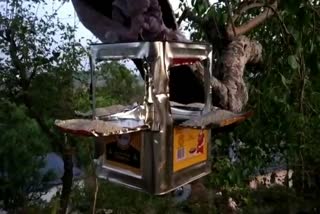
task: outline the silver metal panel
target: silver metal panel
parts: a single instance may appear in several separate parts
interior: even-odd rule
[[[211,84],[212,74],[211,72],[213,68],[212,67],[212,51],[210,51],[207,56],[206,63],[206,67],[204,74],[204,79],[205,97],[205,102],[204,113],[207,113],[211,111],[212,103],[212,88]]]
[[[190,118],[194,115],[205,113],[211,111],[211,89],[210,84],[212,63],[211,50],[211,46],[207,44],[195,43],[146,42],[137,42],[133,43],[107,44],[96,44],[91,46],[91,52],[92,68],[95,69],[95,62],[103,60],[112,60],[140,58],[145,60],[147,66],[146,73],[146,83],[144,105],[142,113],[139,118],[144,120],[145,124],[148,124],[151,130],[143,131],[143,140],[141,154],[143,160],[141,164],[142,171],[141,175],[136,175],[114,167],[108,166],[104,159],[104,155],[101,155],[100,160],[102,164],[97,166],[97,176],[125,186],[157,195],[165,194],[179,187],[204,176],[210,173],[210,161],[199,163],[175,173],[173,171],[173,115],[183,111],[176,108],[170,108],[169,85],[169,69],[177,59],[181,61],[190,59],[189,63],[196,61],[205,60],[205,101],[204,108],[197,112],[185,112],[181,115],[186,119],[188,113]],[[111,116],[110,119],[125,115],[125,113]],[[210,158],[210,144],[208,144],[208,152],[207,157]],[[94,71],[92,70],[92,77],[94,77]],[[95,86],[94,81],[91,85]],[[208,136],[210,139],[210,130]]]
[[[90,74],[91,78],[90,85],[90,100],[92,112],[92,119],[95,119],[96,111],[96,100],[95,96],[96,80],[95,74],[96,62],[92,57],[91,55],[89,59],[90,61],[90,69],[91,67]]]
[[[94,60],[98,61],[105,60],[116,60],[138,58],[144,58],[150,55],[149,50],[150,52],[150,45],[155,45],[158,43],[142,42],[133,42],[132,43],[128,43],[106,44],[97,44],[91,45],[91,54]]]
[[[211,51],[211,46],[207,44],[206,45],[202,43],[182,43],[166,42],[165,44],[167,57],[171,59],[175,58],[192,59],[196,59],[194,58],[201,60],[207,59]]]

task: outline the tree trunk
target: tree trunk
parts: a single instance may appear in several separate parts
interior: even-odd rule
[[[68,210],[68,207],[70,195],[72,187],[73,175],[73,152],[72,148],[64,148],[63,154],[64,170],[64,174],[62,178],[63,183],[63,187],[62,192],[60,199],[60,214],[66,214]]]
[[[223,53],[218,67],[213,73],[213,77],[211,81],[212,89],[216,99],[212,101],[224,109],[229,110],[233,112],[241,112],[248,100],[248,91],[245,83],[243,77],[246,64],[251,63],[257,63],[261,60],[262,56],[262,46],[257,41],[251,40],[245,36],[239,36],[232,41],[227,47]]]

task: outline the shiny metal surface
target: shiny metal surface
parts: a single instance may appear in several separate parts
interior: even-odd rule
[[[91,54],[90,59],[92,66],[92,91],[93,103],[94,101],[94,93],[96,85],[94,71],[96,62],[107,60],[134,59],[144,59],[148,68],[147,70],[146,83],[147,87],[145,93],[145,104],[144,102],[146,113],[145,122],[150,125],[151,129],[159,132],[161,124],[167,123],[163,120],[169,120],[168,123],[170,123],[170,119],[168,114],[170,105],[169,100],[169,67],[181,64],[192,64],[195,60],[199,61],[204,60],[206,61],[205,72],[205,93],[206,99],[205,108],[205,112],[210,111],[211,101],[211,84],[210,86],[212,59],[212,49],[210,45],[202,43],[189,43],[167,42],[157,41],[159,42],[135,42],[127,43],[105,44],[95,44],[91,45]],[[184,60],[184,63],[175,63],[173,59],[180,59],[180,62]],[[94,102],[91,106],[95,106]]]
[[[65,133],[69,133],[81,136],[87,136],[100,137],[105,136],[118,135],[135,132],[138,132],[142,130],[149,130],[148,126],[144,124],[144,122],[140,120],[128,119],[122,119],[103,121],[105,120],[100,120],[78,119],[72,119],[68,120],[55,120],[55,126]]]
[[[114,124],[118,121],[117,125],[129,127],[138,127],[137,132],[141,133],[142,140],[141,145],[141,171],[135,172],[116,166],[108,164],[106,160],[106,153],[105,138],[101,135],[97,136],[96,145],[99,150],[99,156],[96,162],[97,167],[96,172],[97,176],[125,186],[157,195],[162,195],[210,173],[210,159],[197,163],[180,171],[174,172],[173,167],[173,131],[178,120],[189,120],[198,118],[211,111],[212,107],[211,96],[211,88],[210,84],[212,60],[211,54],[211,46],[207,44],[197,43],[186,43],[162,42],[142,42],[111,44],[95,44],[91,45],[91,54],[90,58],[91,66],[91,99],[92,111],[85,116],[91,115],[94,120],[99,121],[103,121]],[[111,114],[101,113],[96,114],[95,102],[95,98],[94,94],[96,85],[95,70],[96,63],[105,60],[138,59],[136,58],[145,60],[146,73],[145,80],[145,95],[143,105],[139,106],[116,113],[110,110]],[[205,94],[205,103],[184,105],[177,103],[170,102],[169,91],[169,79],[170,77],[169,68],[183,64],[190,64],[201,61],[205,61],[205,74],[204,78]],[[210,155],[210,130],[209,130],[207,142],[209,147],[206,154],[209,159]],[[137,121],[134,123],[126,123],[126,121]],[[141,127],[148,127],[148,129],[141,129]]]
[[[105,166],[101,166],[98,176],[129,187],[152,193],[157,195],[164,194],[210,173],[210,166],[209,161],[197,164],[179,172],[173,174],[173,124],[174,120],[184,120],[199,117],[211,110],[211,90],[210,85],[212,60],[211,55],[211,47],[205,44],[193,43],[146,42],[140,42],[138,43],[106,44],[97,44],[91,46],[92,56],[92,61],[128,59],[137,58],[144,59],[146,64],[146,77],[145,101],[142,108],[140,106],[140,114],[136,114],[137,111],[121,113],[117,115],[112,115],[102,119],[106,120],[125,115],[129,118],[138,117],[144,120],[145,124],[149,125],[151,130],[144,132],[144,141],[142,151],[143,155],[142,172],[142,176],[139,183],[138,175],[132,176],[127,172]],[[193,108],[178,104],[171,106],[169,94],[169,67],[184,64],[189,64],[200,60],[205,60],[205,89],[206,101],[204,105],[199,105]],[[210,157],[209,150],[208,148],[208,157]],[[102,162],[105,158],[101,156]]]

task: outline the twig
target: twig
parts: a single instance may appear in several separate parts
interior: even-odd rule
[[[281,18],[280,14],[278,12],[274,7],[267,5],[264,6],[272,10],[275,15],[276,13],[276,15],[280,22],[282,26],[285,31],[286,34],[291,35],[286,26],[284,22]]]
[[[96,212],[96,207],[97,199],[99,188],[99,181],[97,175],[95,173],[95,163],[94,161],[91,161],[92,173],[92,174],[94,177],[94,192],[93,199],[92,210],[92,214],[95,214]],[[91,159],[92,160],[94,160],[95,157],[93,156],[92,147],[88,147],[90,148],[90,155],[89,155]]]
[[[233,32],[233,37],[237,36],[236,28],[234,22],[233,17],[232,19],[231,8],[229,2],[229,0],[225,0],[225,1],[227,8],[228,12],[229,20],[230,23],[229,24],[231,23],[232,28]]]
[[[202,25],[204,22],[205,21],[201,18],[195,15],[190,9],[191,8],[186,8],[184,12],[185,14],[186,15],[182,18],[186,18],[189,19],[189,20],[194,22],[199,25]],[[182,23],[182,20],[181,21]]]
[[[233,21],[235,22],[240,16],[242,14],[246,12],[251,9],[261,7],[262,7],[266,4],[260,3],[254,3],[247,5],[247,4],[242,7],[241,4],[239,7],[237,11],[236,11],[234,16],[233,17]],[[245,3],[247,3],[246,1]]]
[[[277,17],[282,27],[284,35],[287,34],[285,35],[289,36],[294,39],[294,36],[290,33],[281,17],[278,11],[274,8],[268,5],[265,5],[265,7],[267,7],[273,11],[273,12]],[[292,52],[292,47],[288,41],[284,38],[283,38],[285,42],[288,46],[288,47]]]
[[[95,183],[94,181],[95,185],[94,199],[93,201],[92,214],[95,214],[96,212],[96,207],[97,197],[99,189],[99,186],[98,179],[95,175]]]
[[[311,10],[316,14],[317,14],[318,17],[320,17],[320,11],[319,11],[311,5],[310,6],[310,2],[309,1],[308,5]]]
[[[273,10],[272,10],[268,7],[265,11],[254,18],[250,20],[244,24],[240,26],[235,28],[236,33],[231,32],[230,26],[227,27],[227,32],[229,37],[231,38],[235,37],[232,35],[240,35],[244,34],[248,32],[259,25],[263,23],[266,19],[270,17],[274,14]],[[269,6],[275,10],[277,8],[278,4],[277,0]]]
[[[177,21],[178,26],[180,26],[183,20],[185,20],[187,17],[187,10],[189,10],[189,8],[187,8],[184,10],[183,11],[181,15]]]
[[[202,1],[206,8],[207,6],[207,8],[210,7],[210,5],[209,0],[202,0]]]

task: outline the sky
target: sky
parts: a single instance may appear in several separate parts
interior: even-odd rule
[[[85,28],[79,20],[72,4],[71,0],[64,3],[60,0],[46,0],[46,4],[42,3],[39,7],[36,7],[37,15],[40,16],[46,12],[51,15],[56,10],[58,15],[59,20],[65,24],[69,24],[77,27],[76,36],[76,40],[80,39],[81,43],[85,46],[87,46],[87,40],[91,40],[95,42],[99,42],[91,32]],[[168,0],[171,4],[174,12],[179,12],[179,4],[180,0]],[[0,12],[5,14],[6,10],[6,0],[0,0]],[[190,32],[181,32],[189,39]],[[187,0],[188,5],[191,6],[191,0]],[[218,0],[208,0],[212,3]],[[131,64],[127,66],[132,67]],[[183,25],[185,23],[182,23],[182,27]]]
[[[69,23],[71,25],[76,25],[77,27],[76,37],[80,39],[83,37],[82,42],[85,42],[86,39],[89,39],[94,40],[95,38],[92,33],[85,28],[81,23],[79,20],[71,2],[72,1],[67,2],[62,5],[60,1],[58,1],[54,0],[53,2],[52,0],[52,5],[48,4],[45,9],[48,10],[52,10],[53,8],[57,9],[59,8],[58,12],[58,16],[61,21],[65,23]],[[180,0],[170,0],[170,2],[174,11],[178,11],[179,1]]]
[[[58,16],[61,22],[67,24],[67,23],[73,26],[77,26],[76,37],[77,41],[79,38],[81,42],[85,47],[87,44],[87,40],[97,41],[95,37],[90,31],[85,28],[79,20],[73,6],[71,1],[65,2],[67,3],[62,4],[61,1],[54,0],[52,1],[42,8],[42,10],[47,10],[49,13],[53,11],[58,10]],[[136,74],[137,74],[137,70],[134,68],[136,68],[133,62],[131,61],[124,61],[125,66]],[[170,2],[175,13],[179,11],[179,0],[170,0]],[[189,32],[183,32],[186,37],[189,38],[190,34]],[[192,0],[186,0],[189,2]]]
[[[75,11],[72,3],[71,0],[68,1],[64,3],[60,0],[45,0],[46,4],[42,3],[41,4],[40,6],[36,8],[37,12],[36,12],[38,16],[40,16],[46,12],[48,12],[48,14],[52,14],[55,11],[57,11],[59,20],[65,24],[69,24],[72,26],[76,26],[77,28],[76,34],[76,38],[81,40],[82,45],[87,45],[87,40],[92,40],[96,42],[98,41],[89,30],[86,29],[79,20]],[[175,12],[179,12],[179,6],[180,0],[168,0],[171,4],[174,11]],[[2,14],[5,13],[6,9],[6,0],[0,0],[0,11]],[[185,32],[181,32],[187,37],[185,38],[189,38],[190,34],[190,32],[189,32],[183,31]],[[191,6],[191,0],[186,0],[190,8]],[[218,1],[216,0],[210,0],[208,1],[212,3]],[[182,26],[186,23],[182,23],[182,25],[180,26]]]

